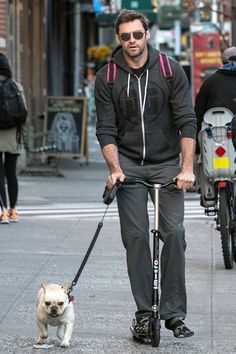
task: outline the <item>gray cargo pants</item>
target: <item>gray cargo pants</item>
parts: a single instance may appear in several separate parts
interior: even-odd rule
[[[139,318],[146,314],[150,314],[152,306],[152,266],[151,253],[149,241],[150,228],[147,207],[149,193],[148,188],[140,184],[123,186],[118,190],[117,197],[117,201],[120,219],[121,233],[123,243],[126,250],[128,273],[130,280],[132,292],[137,306],[136,318]],[[177,189],[173,185],[160,191],[160,206],[159,204],[161,238],[163,242],[163,246],[161,254],[161,287],[160,310],[161,319],[165,320],[175,317],[181,317],[185,318],[186,314],[185,262],[185,252],[186,246],[185,237],[185,233],[183,225],[184,211],[184,196],[183,191]],[[178,158],[161,164],[143,165],[139,165],[121,155],[120,162],[123,171],[126,176],[140,178],[153,183],[166,183],[175,177],[180,170]]]

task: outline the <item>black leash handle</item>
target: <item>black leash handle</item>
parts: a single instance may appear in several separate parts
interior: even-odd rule
[[[114,199],[118,190],[122,183],[118,180],[117,180],[113,187],[110,190],[106,185],[103,195],[103,201],[106,205],[110,205]]]

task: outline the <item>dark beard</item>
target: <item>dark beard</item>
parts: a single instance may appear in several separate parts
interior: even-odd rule
[[[137,58],[142,55],[145,49],[145,47],[143,47],[143,48],[138,54],[130,55],[130,53],[126,51],[125,52],[128,57],[134,59],[132,58]]]

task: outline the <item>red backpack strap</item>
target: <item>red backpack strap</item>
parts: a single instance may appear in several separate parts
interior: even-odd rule
[[[159,58],[162,71],[164,76],[167,80],[167,81],[171,82],[171,81],[173,74],[172,69],[170,63],[169,57],[164,53],[160,52],[159,54]]]
[[[107,66],[107,70],[106,77],[108,83],[108,87],[109,85],[110,89],[112,89],[114,81],[116,80],[117,71],[117,67],[115,63],[111,62],[109,62]]]

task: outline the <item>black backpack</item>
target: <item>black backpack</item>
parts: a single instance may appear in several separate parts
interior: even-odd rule
[[[19,89],[16,83],[10,78],[8,78],[1,82],[0,83],[0,130],[6,130],[15,127],[20,128],[22,124],[26,123],[27,114],[27,110]]]

